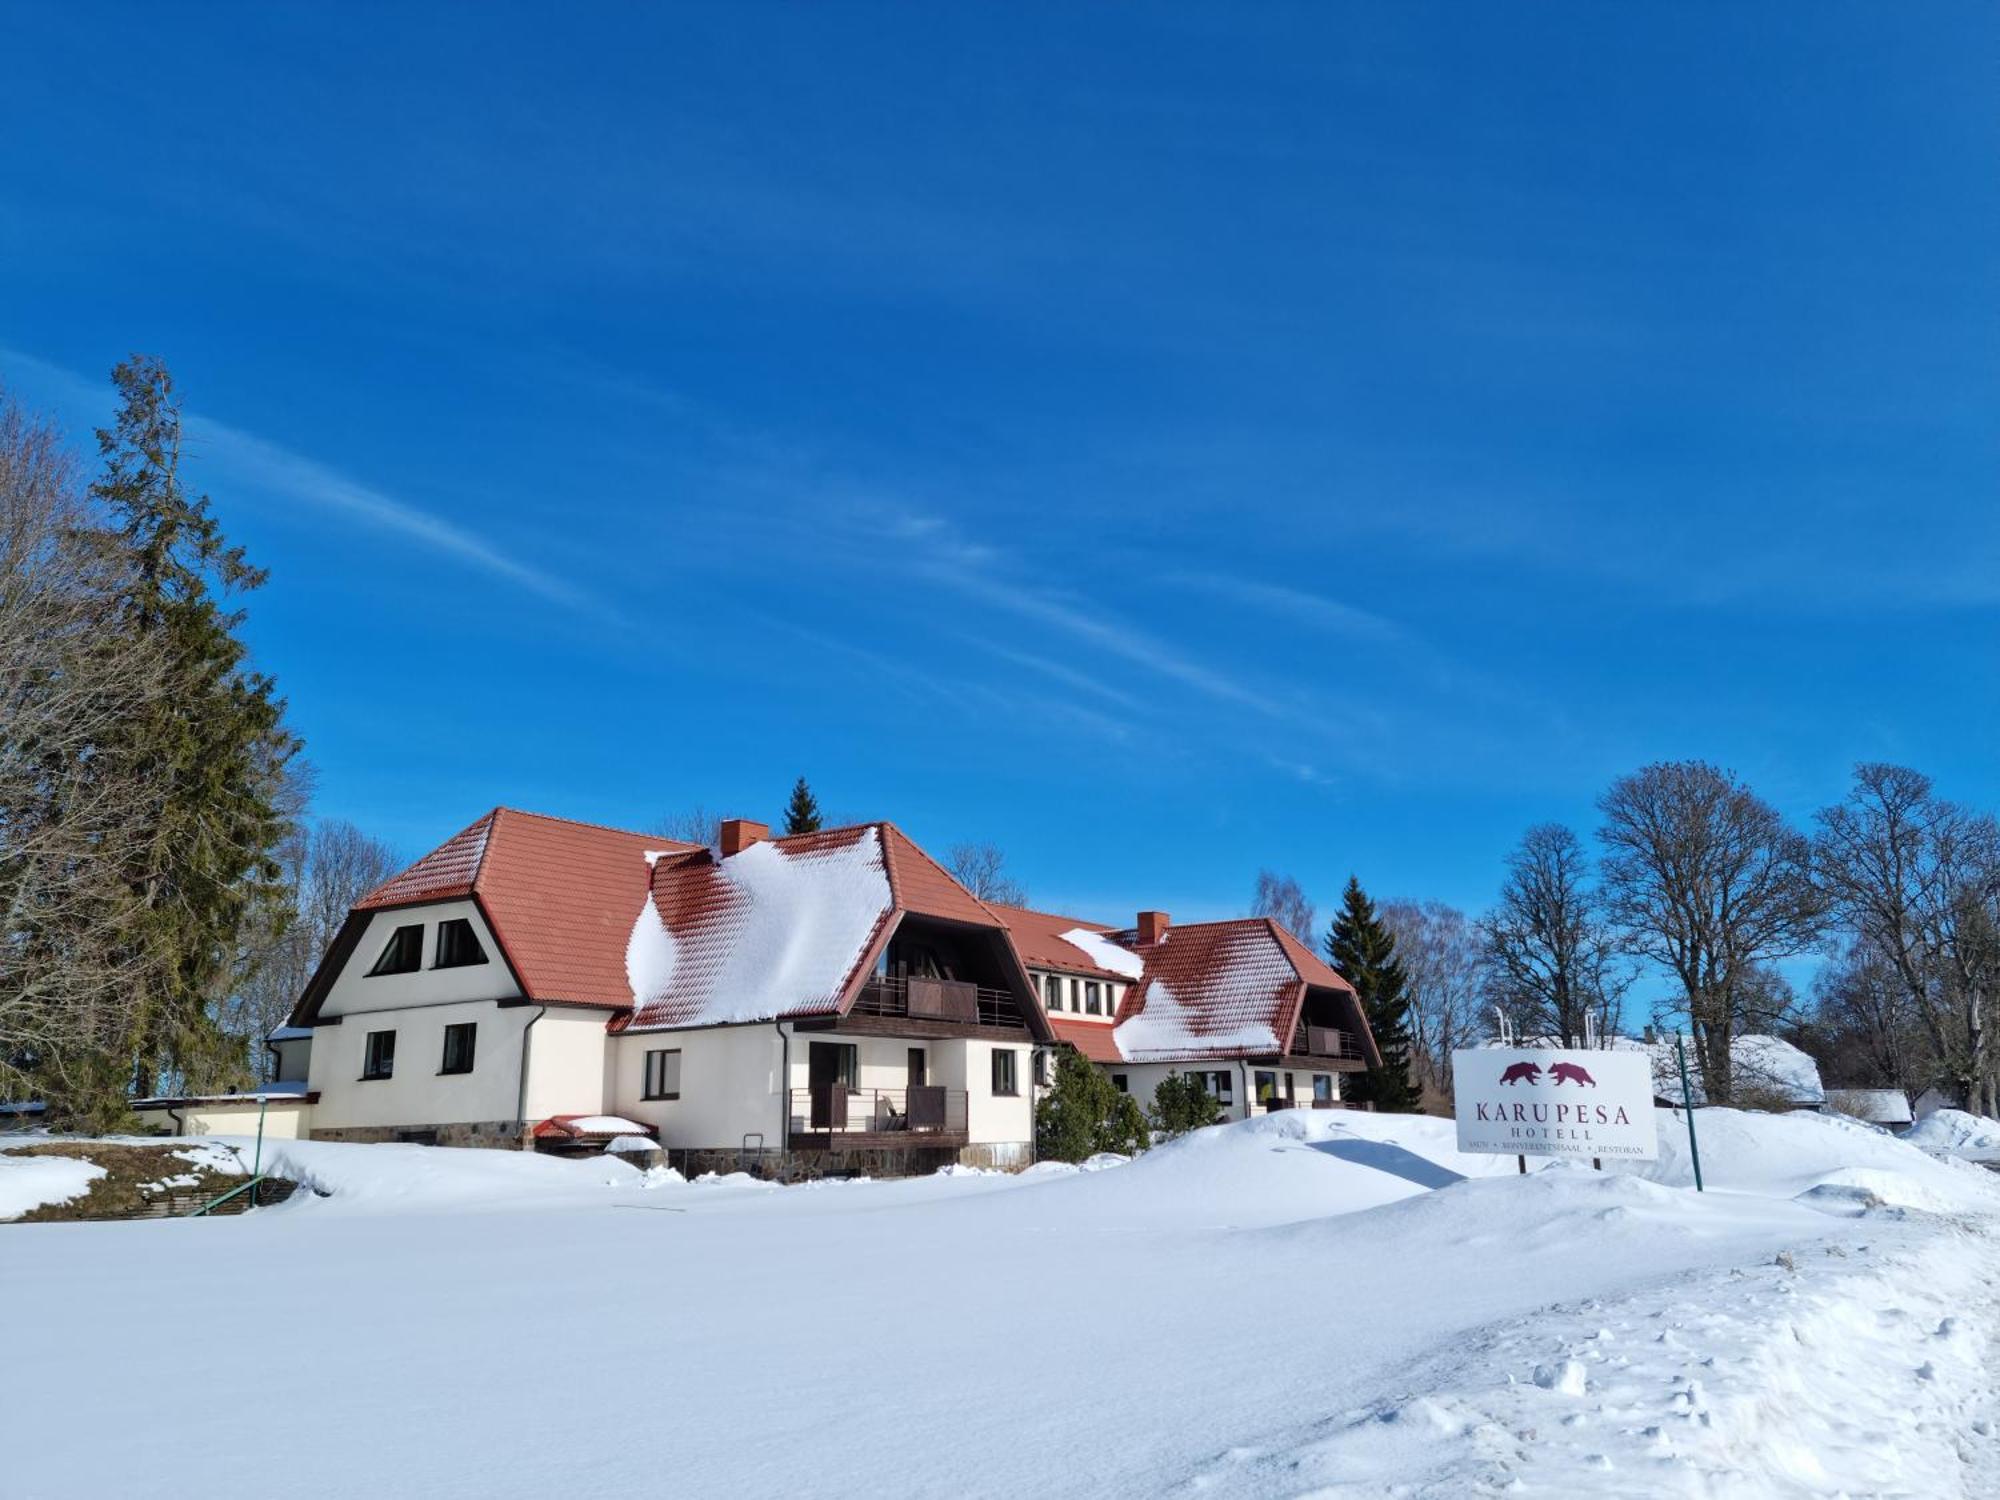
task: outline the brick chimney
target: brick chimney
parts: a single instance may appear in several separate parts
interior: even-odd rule
[[[1136,940],[1139,947],[1150,947],[1163,941],[1170,924],[1170,918],[1167,913],[1159,911],[1141,911],[1137,914],[1136,931]]]
[[[720,852],[725,857],[734,856],[753,845],[770,839],[769,825],[746,819],[724,819],[720,827]]]

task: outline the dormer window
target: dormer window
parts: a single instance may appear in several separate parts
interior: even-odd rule
[[[461,918],[444,921],[440,924],[437,952],[433,968],[447,968],[484,964],[489,960],[469,920]]]
[[[422,965],[424,927],[421,923],[398,927],[373,967],[369,971],[369,977],[403,974],[417,972]]]

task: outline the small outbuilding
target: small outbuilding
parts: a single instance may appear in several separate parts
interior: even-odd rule
[[[1834,1112],[1883,1127],[1898,1135],[1908,1131],[1914,1123],[1915,1115],[1908,1096],[1900,1089],[1832,1089],[1827,1092],[1828,1107]]]

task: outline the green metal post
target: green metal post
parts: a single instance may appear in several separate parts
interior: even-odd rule
[[[253,1171],[251,1203],[253,1208],[259,1206],[259,1200],[261,1173],[261,1149],[265,1125],[265,1117],[268,1104],[268,1095],[259,1094],[260,1108]]]
[[[1698,1192],[1704,1191],[1695,1126],[1691,1088],[1682,1035],[1676,1033],[1676,1047],[1683,1090],[1684,1105],[1686,1112],[1692,1164],[1695,1183]]]

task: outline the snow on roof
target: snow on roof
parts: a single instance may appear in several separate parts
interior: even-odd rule
[[[1139,978],[1144,962],[1115,938],[1110,928],[1087,920],[1014,906],[996,905],[994,909],[1003,918],[1013,943],[1024,964],[1038,968],[1127,980]]]
[[[1804,1052],[1774,1035],[1752,1034],[1736,1036],[1730,1045],[1734,1090],[1773,1092],[1796,1106],[1820,1106],[1826,1101],[1816,1062]],[[1642,1046],[1651,1053],[1655,1088],[1660,1096],[1677,1102],[1681,1097],[1679,1060],[1672,1036]],[[1692,1097],[1697,1104],[1707,1103],[1701,1062],[1692,1044],[1685,1047]],[[1628,1039],[1618,1038],[1613,1041],[1633,1045]]]
[[[287,1024],[275,1028],[268,1033],[266,1040],[272,1042],[278,1042],[310,1039],[313,1034],[312,1028]]]
[[[545,1137],[559,1135],[574,1137],[603,1135],[616,1137],[643,1136],[648,1127],[614,1115],[558,1115],[545,1120],[535,1127],[535,1135]]]
[[[1353,991],[1265,917],[1173,926],[1162,941],[1142,950],[1144,976],[1126,992],[1114,1035],[1119,1051],[1127,1061],[1169,1061],[1273,1054],[1286,1051],[1309,984],[1337,991],[1351,1001]],[[1367,1034],[1357,1008],[1349,1021],[1361,1037]]]
[[[837,1010],[853,972],[894,907],[881,834],[875,824],[756,844],[722,860],[699,854],[654,864],[653,888],[630,931],[625,959],[636,1028],[725,1024]]]
[[[1059,939],[1084,953],[1093,967],[1121,975],[1129,979],[1139,979],[1144,973],[1144,959],[1099,932],[1079,927],[1063,932]]]
[[[1892,1125],[1911,1123],[1913,1116],[1907,1095],[1898,1089],[1838,1089],[1827,1091],[1827,1101],[1832,1108],[1842,1114],[1876,1124]]]

